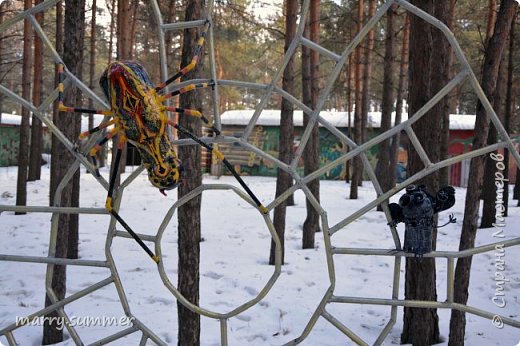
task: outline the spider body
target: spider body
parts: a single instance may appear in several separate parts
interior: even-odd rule
[[[117,61],[110,64],[103,73],[100,79],[100,84],[110,105],[113,116],[116,121],[116,126],[120,126],[127,140],[138,149],[144,166],[147,170],[150,182],[161,191],[174,189],[179,182],[182,168],[166,131],[168,120],[165,107],[162,103],[165,97],[158,94],[146,71],[140,64],[130,61]]]
[[[112,199],[114,195],[116,178],[125,142],[129,141],[138,149],[144,166],[147,170],[149,181],[165,195],[164,191],[174,189],[179,183],[183,170],[166,130],[167,126],[175,128],[178,132],[209,151],[221,160],[245,190],[264,215],[270,211],[263,205],[242,179],[233,166],[216,147],[198,138],[187,129],[168,119],[167,112],[175,113],[199,118],[218,135],[221,134],[199,110],[170,107],[163,104],[168,99],[201,88],[213,87],[216,82],[193,83],[167,92],[165,88],[195,68],[203,50],[204,38],[209,27],[209,20],[204,25],[204,31],[199,38],[195,54],[190,63],[165,81],[156,86],[153,85],[147,72],[139,63],[131,61],[117,61],[108,65],[100,79],[100,85],[110,105],[110,110],[73,107],[64,105],[64,80],[66,72],[63,63],[58,63],[58,107],[60,111],[80,113],[103,114],[110,119],[103,121],[100,125],[82,133],[80,139],[85,138],[114,124],[114,127],[89,151],[95,170],[98,175],[96,154],[108,140],[119,134],[116,156],[111,171],[107,197],[105,206],[108,211],[125,229],[154,261],[159,263],[160,259],[151,250],[113,208]]]

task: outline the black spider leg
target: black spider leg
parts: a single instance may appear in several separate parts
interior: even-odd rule
[[[204,29],[199,38],[197,44],[194,55],[190,63],[184,67],[179,71],[164,82],[158,85],[155,89],[158,93],[168,85],[179,79],[185,75],[196,67],[202,55],[204,43],[205,43],[205,38],[209,29],[210,23],[208,19],[204,25]]]
[[[95,173],[98,178],[100,175],[96,157],[98,152],[102,149],[103,145],[109,140],[113,138],[115,135],[121,131],[121,127],[116,127],[110,131],[89,151],[89,155],[92,161],[95,168]],[[101,125],[87,132],[91,132],[87,135],[97,132],[101,130]],[[84,138],[81,133],[80,138],[80,139]]]
[[[205,123],[206,127],[210,128],[218,137],[221,133],[208,118],[205,117],[203,113],[197,110],[193,109],[189,109],[174,107],[165,106],[164,109],[171,112],[179,114],[183,114],[198,117]],[[187,93],[196,89],[205,88],[209,87],[214,88],[215,84],[214,80],[206,83],[193,83],[174,91],[161,96],[163,101],[170,98]]]
[[[267,214],[268,212],[267,208],[262,204],[256,196],[250,189],[243,180],[233,167],[229,161],[225,158],[224,154],[217,149],[213,146],[202,141],[182,126],[169,121],[169,124],[176,128],[180,132],[211,152],[216,155],[218,159],[220,159],[244,189],[254,202],[263,214]]]
[[[91,130],[84,132],[80,135],[80,139],[87,137],[113,124],[116,126],[95,145],[90,151],[90,156],[95,167],[95,172],[99,177],[99,171],[97,165],[96,154],[106,142],[116,134],[120,132],[120,137],[117,150],[115,164],[112,168],[110,177],[108,193],[105,206],[107,210],[125,229],[151,258],[158,264],[159,259],[142,240],[121,217],[113,208],[112,203],[116,177],[118,171],[121,158],[123,145],[126,141],[126,137],[117,125],[117,120],[113,119],[100,124]],[[59,111],[68,112],[98,114],[102,114],[108,116],[114,116],[113,112],[109,110],[99,110],[70,107],[64,105],[64,68],[63,64],[58,64],[58,77],[59,81],[58,90]]]
[[[64,95],[65,89],[64,85],[65,73],[65,66],[61,63],[57,63],[58,79],[58,110],[64,112],[96,114],[101,114],[106,116],[113,117],[114,115],[111,110],[95,109],[90,109],[74,107],[64,105]],[[90,151],[90,158],[94,166],[96,176],[100,176],[99,170],[96,157],[96,153],[100,150],[103,144],[114,135],[113,130],[102,139]],[[114,118],[103,122],[98,126],[88,131],[81,133],[79,139],[83,139],[117,122]],[[79,143],[75,142],[75,150],[79,150]]]
[[[449,221],[448,221],[444,224],[440,226],[437,226],[437,228],[439,228],[447,226],[447,225],[452,223],[456,223],[457,219],[454,216],[454,214],[450,214],[449,217]]]
[[[65,72],[63,63],[58,63],[57,67],[58,71],[58,105],[59,111],[68,112],[84,113],[93,114],[100,114],[108,116],[112,116],[114,115],[111,110],[95,109],[80,108],[76,107],[72,107],[64,105],[64,91],[65,91],[63,82],[65,78]]]
[[[122,152],[123,146],[126,140],[125,136],[121,133],[119,141],[114,164],[110,175],[110,179],[108,193],[105,206],[108,211],[125,229],[132,237],[151,258],[158,264],[160,260],[159,257],[154,254],[150,249],[143,241],[131,228],[121,217],[113,208],[112,203],[116,177],[118,173]]]

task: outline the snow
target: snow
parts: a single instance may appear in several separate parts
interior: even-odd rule
[[[273,273],[273,268],[267,264],[270,241],[268,230],[260,214],[230,191],[205,191],[202,196],[201,291],[201,306],[217,312],[228,312],[257,295]],[[288,208],[286,235],[286,264],[269,294],[258,304],[228,321],[229,345],[280,345],[299,336],[329,287],[324,241],[321,233],[316,234],[316,249],[301,250],[301,232],[306,213],[304,195],[298,190],[295,195],[296,205]],[[112,251],[132,312],[169,344],[176,345],[177,327],[177,305],[175,299],[163,285],[155,265],[132,239],[118,237],[114,240]],[[0,261],[0,329],[15,322],[15,316],[23,317],[43,308],[46,265]],[[471,272],[469,305],[520,320],[520,247],[505,249],[506,276],[505,291],[506,307],[496,307],[491,300],[495,293],[494,252],[474,256]],[[334,255],[336,282],[335,295],[342,295],[391,298],[392,287],[393,257]],[[124,192],[120,214],[137,232],[154,235],[167,212],[177,198],[174,190],[164,197],[152,186],[143,172]],[[0,216],[0,254],[47,256],[51,215],[36,213],[17,216],[5,211]],[[367,213],[332,237],[333,245],[339,247],[363,247],[392,249],[392,238],[382,214],[374,210]],[[329,304],[326,310],[371,345],[389,320],[390,308],[386,306],[342,304]],[[321,204],[327,212],[330,225],[334,225],[375,198],[373,187],[366,181],[360,189],[360,200],[348,200],[348,185],[339,181],[321,181]],[[125,316],[114,285],[108,285],[67,306],[68,316]],[[520,340],[520,330],[507,326],[498,330],[489,320],[467,313],[466,345],[516,345]],[[102,215],[80,215],[80,259],[103,260],[109,217]],[[457,250],[463,216],[465,189],[456,188],[457,203],[451,210],[459,222],[439,230],[437,250]],[[106,268],[68,267],[67,296],[110,276]],[[351,345],[351,341],[321,317],[302,345]],[[177,283],[177,218],[175,214],[163,237],[162,246],[166,270],[173,284]],[[106,191],[83,169],[81,177],[81,207],[104,207]],[[15,205],[17,168],[13,167],[0,168],[0,205]],[[49,167],[44,167],[41,181],[28,183],[28,205],[48,205]],[[265,204],[273,200],[275,191],[275,179],[264,177],[244,177],[246,182]],[[220,345],[219,322],[202,317],[202,345]],[[125,327],[77,327],[79,334],[88,344]],[[510,213],[503,231],[507,239],[520,236],[520,209],[510,202]],[[21,345],[39,345],[42,327],[19,328],[13,333]],[[439,301],[446,300],[446,259],[437,261],[437,288]],[[403,309],[399,307],[397,321],[384,345],[399,344]],[[441,333],[447,345],[450,311],[438,309]],[[477,246],[496,242],[492,229],[478,229]],[[239,186],[233,177],[224,176],[220,178],[205,176],[204,184],[228,184]],[[118,341],[114,345],[138,345],[141,334],[135,333]],[[399,298],[404,299],[404,260],[401,265]],[[441,223],[448,218],[448,211],[440,215]],[[100,171],[107,179],[109,171],[105,168]],[[61,345],[74,345],[69,338]],[[404,232],[402,224],[399,228],[401,240]],[[8,343],[2,336],[0,343]],[[125,177],[133,170],[130,166]]]
[[[225,125],[240,125],[244,126],[248,124],[255,111],[253,110],[228,110],[221,114],[221,122]],[[476,115],[450,114],[450,130],[473,130],[475,125]],[[332,125],[336,127],[349,127],[347,112],[320,111],[320,116]],[[263,110],[256,124],[260,126],[279,126],[280,122],[280,110]],[[381,112],[368,112],[367,128],[379,128],[381,125]],[[293,114],[294,126],[303,126],[303,111],[299,110],[295,110]],[[402,113],[402,122],[406,121],[408,118],[406,113]],[[353,112],[350,116],[350,122],[353,127],[354,121]],[[392,126],[394,123],[395,117],[395,113],[392,113]]]

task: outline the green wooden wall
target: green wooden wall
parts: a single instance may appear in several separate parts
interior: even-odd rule
[[[0,167],[12,166],[16,166],[18,161],[19,137],[19,127],[14,125],[6,125],[2,124],[0,127]],[[44,153],[50,153],[51,143],[51,136],[46,128],[44,128]]]
[[[240,166],[240,173],[244,175],[263,176],[276,176],[276,168],[270,162],[259,157],[249,152],[249,160],[239,160],[239,152],[247,152],[240,147],[236,146],[222,146],[221,149],[226,156],[233,163]],[[265,152],[275,157],[278,157],[279,132],[279,127],[275,126],[256,126],[250,138],[249,142],[260,148]],[[339,139],[331,133],[326,128],[320,127],[319,131],[320,135],[320,153],[321,167],[326,164],[335,160],[345,153],[345,149]],[[322,175],[320,179],[344,179],[345,170],[343,164],[336,167]],[[224,135],[238,136],[242,134],[243,127],[239,126],[224,126],[223,131]],[[303,131],[302,127],[296,127],[294,131],[294,136],[293,151],[295,151],[300,141]],[[374,147],[368,154],[370,162],[375,162],[375,156],[377,153],[377,147]],[[301,159],[298,165],[298,173],[303,175],[303,159]],[[369,137],[374,136],[374,131],[369,130]],[[346,133],[347,128],[339,128],[342,132]]]

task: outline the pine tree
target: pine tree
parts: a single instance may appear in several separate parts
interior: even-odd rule
[[[41,175],[41,170],[43,142],[43,131],[42,124],[39,118],[33,114],[32,118],[31,131],[30,156],[29,163],[28,180],[31,181],[39,180]],[[42,78],[43,70],[43,43],[36,33],[34,35],[34,71],[33,80],[32,101],[35,106],[39,106],[41,101],[43,89],[42,91],[43,82]],[[43,25],[44,16],[43,12],[39,12],[35,16],[39,24]],[[39,4],[43,0],[36,0],[35,5]]]
[[[394,100],[394,78],[395,50],[395,40],[394,19],[397,7],[396,5],[392,5],[387,14],[385,46],[384,69],[382,106],[381,125],[380,129],[381,133],[385,132],[391,128],[391,122]],[[392,175],[388,173],[390,168],[391,146],[391,139],[387,139],[380,144],[378,154],[378,160],[375,172],[382,189],[384,193],[389,190],[396,184],[392,179]],[[381,211],[382,207],[379,205],[377,210]]]
[[[450,69],[449,59],[450,55],[448,42],[440,31],[416,16],[411,16],[410,27],[410,53],[409,112],[410,116],[414,114],[430,100],[448,81]],[[435,258],[419,258],[407,257],[406,262],[405,287],[405,299],[431,301],[437,301]],[[405,307],[403,330],[400,342],[421,345],[429,345],[439,342],[439,319],[436,309],[432,309]],[[412,128],[431,162],[439,162],[442,158],[441,147],[443,147],[442,140],[447,140],[447,136],[442,136],[443,126],[443,121],[447,116],[447,96],[421,118]],[[412,3],[427,12],[433,14],[445,24],[449,23],[450,14],[449,1],[417,0]],[[425,164],[416,151],[410,148],[409,152],[407,169],[409,177],[422,170]],[[417,184],[424,184],[430,193],[436,193],[440,186],[440,172],[434,172],[423,179]],[[436,238],[435,219],[432,248],[436,247]]]
[[[285,99],[282,99],[281,110],[279,148],[279,159],[283,162],[289,164],[292,158],[292,150],[294,138],[293,111],[293,105]],[[298,8],[298,0],[287,0],[285,3],[285,12],[286,18],[285,29],[285,44],[284,51],[287,52],[288,48],[295,36],[296,32],[296,23]],[[285,227],[287,200],[285,200],[274,209],[273,223],[281,243],[282,251],[282,263],[284,263],[284,251]],[[282,85],[284,90],[290,94],[294,94],[294,55],[289,61],[284,71]],[[276,196],[278,197],[292,185],[292,176],[279,168],[277,173]],[[275,244],[272,240],[270,250],[269,265],[275,265]]]
[[[406,12],[405,17],[402,38],[401,58],[399,70],[399,74],[396,99],[396,105],[394,127],[401,123],[402,116],[403,104],[405,93],[408,75],[409,40],[409,16]],[[389,169],[390,181],[393,187],[397,181],[397,164],[399,156],[401,134],[397,133],[392,139],[391,151]]]
[[[65,5],[65,12],[63,29],[63,42],[68,42],[63,48],[63,61],[71,73],[77,75],[81,74],[84,31],[84,12],[85,4],[84,0],[68,0]],[[78,258],[78,215],[56,214],[52,218],[58,218],[56,246],[54,256],[60,258]],[[57,187],[71,167],[75,164],[75,159],[59,140],[54,140],[52,144],[51,173],[51,205],[53,205]],[[81,129],[81,119],[77,114],[71,113],[58,112],[52,120],[59,130],[72,141],[77,140]],[[77,207],[79,203],[79,169],[65,186],[58,197],[61,199],[60,207]],[[53,265],[50,269],[52,273],[51,287],[58,301],[64,299],[66,291],[66,267],[62,265]],[[47,318],[44,327],[42,344],[48,345],[63,341],[63,330],[57,330],[57,323],[49,324]],[[70,87],[65,92],[65,104],[76,105],[81,101],[81,95],[77,89]],[[58,3],[56,20],[57,26],[56,36],[62,35],[61,28],[61,5]],[[49,306],[55,302],[50,297],[46,295],[45,306]],[[45,317],[58,317],[57,312],[53,312]]]
[[[320,157],[319,134],[319,125],[317,121],[312,127],[311,134],[303,152],[304,166],[304,173],[306,176],[319,169]],[[307,215],[303,225],[302,246],[303,249],[315,247],[315,233],[319,231],[319,214],[307,197],[306,204]],[[315,109],[319,94],[319,55],[317,51],[311,49],[309,58],[306,62],[309,73],[310,81],[308,88],[310,92],[309,99],[306,100],[311,109]],[[310,4],[308,28],[309,39],[317,44],[320,40],[320,0],[312,0]],[[306,184],[313,197],[319,202],[320,198],[320,188],[319,177]],[[303,126],[306,130],[309,123],[309,117],[304,115]]]
[[[199,289],[200,275],[199,271],[200,259],[201,224],[200,218],[201,206],[201,195],[185,203],[178,211],[178,288],[180,293],[193,304],[198,305],[199,299]],[[186,171],[190,172],[178,188],[178,197],[181,198],[202,184],[201,159],[201,148],[197,145],[179,147],[179,157]],[[200,315],[191,311],[178,302],[178,318],[179,324],[178,345],[200,345]],[[187,66],[194,55],[198,38],[197,29],[185,29],[184,34],[181,66]],[[188,0],[185,15],[185,21],[197,20],[204,18],[205,0]],[[200,119],[187,116],[179,116],[179,124],[198,137],[202,134]],[[202,101],[196,92],[181,95],[180,108],[202,109]],[[198,64],[196,69],[187,74],[184,79],[190,79],[197,78],[201,65]],[[199,58],[200,63],[204,60]]]
[[[482,88],[486,96],[492,101],[496,88],[499,70],[499,66],[518,4],[513,0],[503,0],[500,6],[493,34],[486,49],[482,77]],[[469,178],[465,204],[464,215],[459,250],[463,250],[473,248],[475,244],[480,198],[480,192],[484,173],[483,169],[484,157],[476,157],[471,160]],[[467,304],[472,257],[458,258],[455,271],[454,288],[454,302],[461,304]],[[489,118],[482,104],[478,101],[476,109],[476,115],[475,133],[480,134],[474,138],[472,148],[476,150],[485,146],[489,130]],[[450,324],[449,346],[455,346],[464,345],[465,326],[466,322],[464,311],[452,310]]]
[[[29,152],[29,143],[30,129],[29,120],[30,114],[28,109],[22,108],[22,116],[20,128],[20,133],[18,157],[18,171],[17,180],[16,201],[16,205],[25,207],[27,199],[27,182],[28,174]],[[22,97],[27,100],[30,100],[31,96],[31,81],[32,59],[32,38],[33,34],[31,30],[31,26],[29,20],[25,18],[24,23],[24,33],[22,75]],[[24,9],[29,9],[32,5],[32,0],[24,0]],[[16,212],[17,215],[26,214],[23,212]]]
[[[362,126],[363,122],[362,117],[362,75],[362,48],[360,44],[356,49],[355,54],[354,87],[355,110],[354,119],[354,126],[353,130],[354,136],[354,140],[357,144],[361,144],[363,139],[362,135],[363,131]],[[361,160],[357,155],[352,161],[352,174],[350,186],[350,199],[358,199],[358,187],[361,183],[363,174],[363,168]],[[364,16],[364,0],[359,0],[357,10],[357,32],[360,32],[363,26]]]

